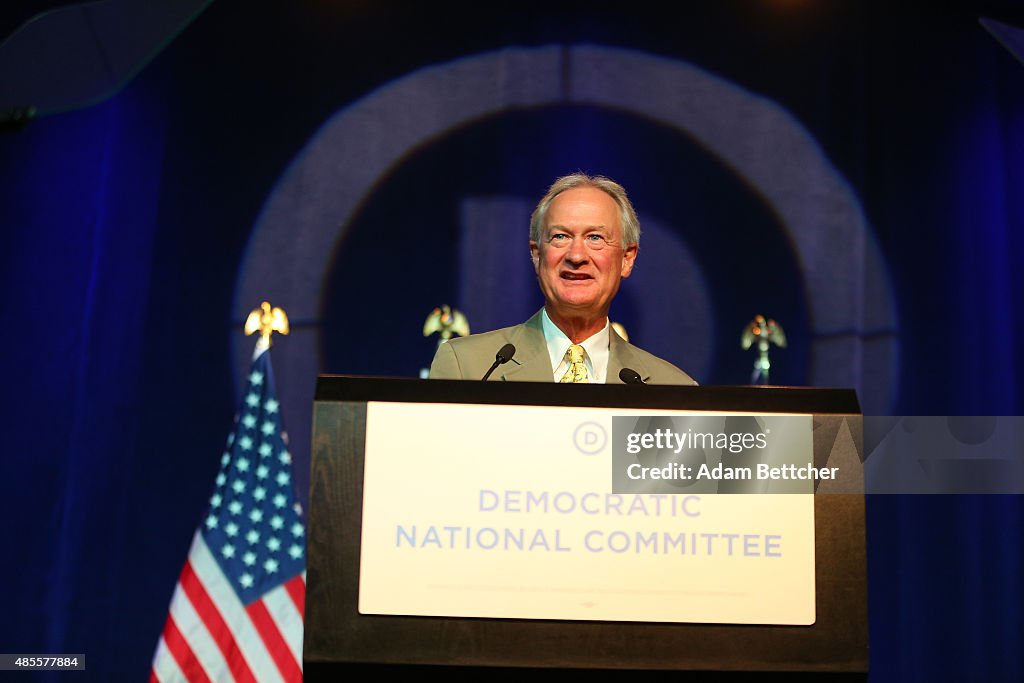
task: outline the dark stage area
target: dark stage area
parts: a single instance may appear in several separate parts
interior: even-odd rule
[[[772,352],[773,385],[854,389],[865,416],[1013,416],[1022,414],[1024,292],[1024,2],[913,3],[789,0],[665,3],[521,2],[504,5],[351,1],[86,3],[9,0],[0,11],[0,281],[4,314],[0,478],[5,562],[0,653],[86,653],[88,664],[76,681],[145,681],[183,562],[206,511],[245,384],[254,341],[241,332],[248,313],[265,300],[288,311],[292,334],[274,338],[273,366],[298,502],[308,503],[314,390],[318,374],[414,378],[431,362],[438,338],[421,334],[428,313],[445,303],[465,312],[473,333],[521,323],[543,305],[527,250],[530,212],[555,177],[578,170],[609,176],[627,187],[644,229],[636,265],[610,310],[636,344],[684,369],[703,386],[748,384],[755,354],[740,347],[742,329],[759,313],[783,324],[789,345]],[[870,682],[1024,680],[1024,506],[1019,495],[867,495],[866,499]]]

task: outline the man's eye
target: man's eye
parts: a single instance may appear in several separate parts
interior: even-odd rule
[[[599,234],[589,234],[586,238],[589,242],[594,243],[602,243],[606,241],[604,236]]]
[[[554,243],[564,242],[569,239],[567,234],[561,233],[556,233],[551,235],[550,241]]]

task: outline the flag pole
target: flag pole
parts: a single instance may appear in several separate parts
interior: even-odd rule
[[[280,681],[300,683],[302,679],[302,652],[305,588],[305,531],[292,481],[292,461],[276,391],[269,351],[272,333],[288,334],[288,321],[284,311],[265,302],[248,317],[245,328],[247,334],[259,333],[243,397],[220,462],[220,467],[205,516],[198,526],[171,601],[168,615],[152,661],[150,683],[217,681]]]

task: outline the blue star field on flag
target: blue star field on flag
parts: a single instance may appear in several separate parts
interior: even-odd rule
[[[208,514],[201,526],[203,537],[242,602],[247,604],[305,570],[305,533],[291,477],[291,456],[287,448],[287,436],[283,429],[268,352],[263,352],[253,361],[240,411],[223,456]]]

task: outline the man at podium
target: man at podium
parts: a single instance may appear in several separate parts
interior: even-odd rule
[[[640,231],[639,220],[624,188],[606,177],[575,173],[557,179],[536,207],[530,219],[530,253],[546,305],[523,324],[451,340],[440,345],[431,364],[430,378],[578,383],[639,383],[693,385],[697,382],[676,366],[624,341],[611,327],[607,313],[623,279],[631,274],[637,254]]]

